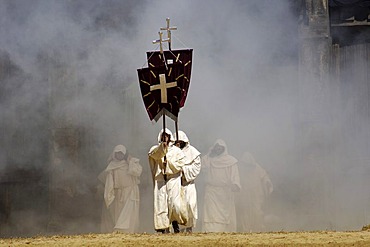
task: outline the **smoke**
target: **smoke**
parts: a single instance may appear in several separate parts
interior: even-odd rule
[[[288,0],[216,1],[156,1],[82,0],[78,1],[10,0],[0,2],[0,42],[1,52],[0,75],[1,82],[0,105],[3,148],[0,152],[0,170],[11,166],[26,169],[36,168],[47,171],[41,189],[52,194],[71,187],[74,191],[69,199],[84,200],[87,205],[94,205],[90,215],[80,215],[81,224],[89,225],[88,230],[72,226],[68,232],[99,231],[100,201],[94,197],[98,174],[105,168],[107,158],[115,145],[124,144],[132,155],[139,157],[144,170],[141,180],[141,231],[152,231],[152,186],[147,161],[147,152],[156,142],[162,122],[150,123],[139,93],[136,70],[146,65],[146,51],[158,48],[150,42],[158,38],[159,28],[165,26],[167,16],[178,30],[172,32],[172,49],[194,48],[191,82],[187,101],[179,116],[179,129],[186,131],[191,143],[204,155],[217,138],[225,139],[230,154],[239,159],[243,152],[249,151],[269,174],[275,189],[266,206],[266,215],[273,220],[266,230],[348,229],[359,228],[367,218],[357,220],[356,209],[363,209],[363,205],[350,206],[344,203],[346,195],[356,196],[349,189],[362,187],[339,184],[349,173],[334,173],[344,147],[337,143],[343,137],[339,130],[351,117],[349,113],[353,108],[348,104],[344,116],[333,115],[341,124],[335,129],[325,126],[311,132],[302,140],[300,134],[306,123],[300,119],[301,101],[298,67],[298,18],[293,2]],[[307,168],[301,151],[320,158],[314,169]],[[350,178],[364,184],[364,178],[354,171]],[[324,144],[315,143],[319,134],[323,132]],[[43,202],[53,205],[55,198],[46,197]],[[323,221],[310,221],[313,215],[319,215]],[[174,131],[173,122],[169,118],[166,125]],[[203,190],[199,188],[198,202],[202,202]],[[65,181],[57,182],[58,174],[64,174]],[[32,227],[22,229],[22,234],[29,234]],[[45,223],[40,223],[38,230],[46,231]],[[327,112],[340,111],[331,106],[326,108]],[[314,188],[318,181],[323,182],[323,188]],[[311,109],[322,107],[311,102]],[[333,198],[322,200],[335,191]],[[358,123],[366,122],[369,118],[363,117]],[[355,143],[350,150],[359,150]],[[321,170],[325,170],[330,179],[324,176]],[[36,216],[33,212],[30,218],[34,221]],[[356,198],[359,203],[369,203]],[[334,215],[328,213],[334,207]],[[48,222],[59,221],[55,217]],[[338,217],[343,211],[347,215]]]

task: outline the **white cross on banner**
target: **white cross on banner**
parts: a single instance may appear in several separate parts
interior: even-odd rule
[[[161,90],[161,103],[167,103],[167,88],[177,87],[177,82],[172,82],[166,83],[166,79],[165,74],[159,74],[159,78],[160,84],[150,86],[150,91],[156,90],[159,89]]]

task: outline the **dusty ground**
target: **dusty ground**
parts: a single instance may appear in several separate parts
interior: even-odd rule
[[[370,230],[365,231],[343,232],[330,232],[326,231],[314,232],[287,232],[265,233],[199,233],[187,234],[183,233],[177,234],[125,234],[121,233],[105,234],[70,235],[68,236],[39,236],[31,238],[18,238],[0,239],[0,246],[159,246],[163,247],[168,246],[191,246],[195,247],[204,246],[357,246],[370,246]]]

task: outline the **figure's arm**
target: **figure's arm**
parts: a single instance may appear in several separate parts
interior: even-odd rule
[[[264,180],[262,181],[264,186],[265,196],[266,196],[270,195],[273,191],[273,185],[267,173],[266,173],[264,177],[262,179]]]
[[[240,180],[239,171],[237,163],[230,167],[231,171],[231,181],[232,191],[237,192],[239,192],[241,188]]]
[[[142,171],[142,167],[139,162],[140,160],[137,158],[136,158],[133,157],[128,160],[129,166],[128,174],[132,176],[139,177],[141,175]]]
[[[108,208],[115,198],[114,191],[114,187],[113,172],[111,171],[107,173],[105,185],[104,196],[105,201],[106,205],[107,209]]]
[[[185,159],[185,155],[183,151],[180,148],[173,146],[171,150],[166,156],[167,159],[166,174],[174,174],[180,172],[184,166],[186,161]]]
[[[184,176],[187,182],[189,182],[195,180],[199,174],[201,169],[201,160],[200,156],[198,156],[190,163],[192,164],[188,164],[182,168]]]
[[[154,184],[156,172],[157,167],[156,162],[154,159],[149,156],[149,160],[148,158],[151,173],[152,177],[152,180],[154,186]]]
[[[167,147],[166,143],[163,142],[151,148],[149,152],[149,157],[150,157],[155,160],[157,160],[161,159],[165,156],[168,151],[168,145]]]
[[[210,158],[208,154],[204,156],[201,158],[201,163],[204,168],[206,168],[210,166]]]

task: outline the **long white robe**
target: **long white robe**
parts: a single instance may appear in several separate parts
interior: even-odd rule
[[[223,140],[220,139],[215,142],[225,147],[225,151],[222,154],[215,157],[210,157],[209,154],[202,157],[202,168],[206,175],[206,182],[204,200],[203,220],[202,231],[207,232],[236,232],[236,216],[234,192],[241,189],[237,160],[232,156],[228,155],[226,145]]]
[[[181,189],[181,170],[185,163],[185,156],[181,149],[175,146],[171,145],[166,148],[161,144],[153,146],[149,151],[149,163],[153,178],[154,190],[154,228],[157,230],[169,228],[172,221],[178,221],[179,224],[187,224],[188,218],[184,196]],[[164,167],[164,156],[166,156],[167,165]],[[163,178],[166,174],[167,181]]]
[[[195,184],[195,180],[200,173],[201,169],[201,163],[200,152],[194,147],[190,145],[189,140],[185,133],[179,130],[179,140],[186,142],[188,144],[181,150],[184,152],[186,159],[185,164],[182,168],[183,177],[182,180],[182,187],[187,204],[188,214],[189,219],[187,224],[184,225],[185,228],[192,227],[196,227],[196,222],[198,218],[197,196],[197,192]]]
[[[255,160],[251,153],[245,152],[242,157],[239,164],[240,171],[243,175],[242,186],[237,202],[237,211],[240,224],[240,230],[246,232],[259,232],[265,230],[264,221],[264,215],[263,208],[265,201],[272,192],[273,190],[273,185],[267,173]]]
[[[133,233],[138,230],[139,222],[139,207],[140,197],[138,184],[140,183],[139,178],[142,172],[142,168],[137,158],[130,158],[128,162],[124,160],[120,161],[114,158],[114,155],[112,159],[105,170],[100,174],[98,178],[104,185],[104,203],[102,213],[101,231],[106,232],[119,231]]]

